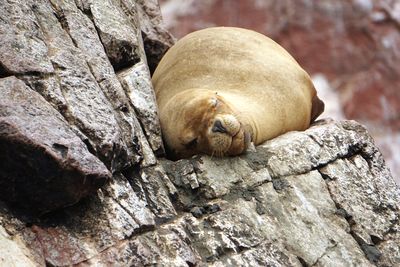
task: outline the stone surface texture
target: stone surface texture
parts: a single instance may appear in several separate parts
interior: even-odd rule
[[[74,133],[61,115],[36,92],[30,89],[20,80],[13,76],[0,79],[0,191],[1,199],[19,205],[37,213],[41,213],[76,203],[83,197],[94,192],[110,178],[111,174],[100,160],[90,153],[82,140]]]
[[[113,0],[105,1],[57,0],[21,1],[0,0],[0,184],[0,266],[400,266],[400,189],[395,183],[380,153],[366,129],[355,121],[321,121],[304,132],[291,132],[269,141],[242,156],[229,158],[212,158],[202,155],[174,162],[162,157],[164,153],[156,104],[150,78],[151,70],[174,40],[160,25],[160,11],[156,1]]]
[[[326,77],[334,92],[338,94],[340,105],[346,118],[360,121],[367,126],[386,159],[387,163],[396,179],[400,185],[400,103],[400,29],[400,2],[396,0],[282,0],[214,0],[200,1],[160,0],[164,20],[168,29],[179,38],[192,31],[211,26],[237,26],[256,30],[269,36],[286,48],[311,75],[322,75]],[[327,108],[336,105],[331,98],[324,98]]]

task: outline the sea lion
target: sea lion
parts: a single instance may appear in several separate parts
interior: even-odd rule
[[[219,156],[233,156],[245,152],[251,141],[256,145],[289,131],[304,130],[323,112],[324,104],[317,96],[316,91],[309,76],[286,50],[269,38],[259,33],[245,29],[229,27],[215,27],[194,32],[187,35],[170,48],[159,63],[152,78],[159,110],[161,127],[167,151],[170,157],[175,159],[184,158],[200,153]]]

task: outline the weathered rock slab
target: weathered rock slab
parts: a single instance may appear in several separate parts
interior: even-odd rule
[[[14,77],[0,79],[0,170],[1,196],[2,200],[15,204],[35,212],[41,213],[65,206],[74,204],[87,195],[94,192],[112,176],[101,161],[89,152],[85,144],[74,133],[60,114],[37,93],[33,91],[22,82]]]
[[[175,38],[163,27],[162,18],[159,5],[158,4],[158,0],[137,0],[138,6],[137,10],[141,28],[144,46],[145,51],[149,68],[151,73],[153,73],[158,64],[162,57],[165,53],[175,42]],[[123,0],[127,3],[132,3],[132,0]]]
[[[44,73],[48,74],[54,72],[53,67],[47,55],[48,49],[43,39],[44,38],[39,26],[36,21],[34,13],[29,6],[29,4],[23,1],[17,5],[7,1],[1,1],[0,20],[1,20],[0,27],[0,77],[14,74],[27,73]]]
[[[158,114],[158,109],[149,71],[144,59],[132,67],[126,69],[118,73],[118,77],[128,96],[136,111],[136,113],[144,130],[147,139],[152,149],[156,155],[164,155],[164,149],[161,137],[161,129]]]
[[[400,241],[397,234],[400,211],[400,191],[384,164],[383,158],[364,127],[353,121],[334,122],[324,121],[303,132],[291,132],[269,141],[257,147],[255,151],[239,157],[222,159],[215,159],[205,156],[174,162],[162,161],[167,173],[178,189],[178,202],[182,209],[192,214],[186,225],[192,236],[191,240],[203,261],[215,266],[224,266],[235,264],[246,266],[261,266],[274,263],[278,266],[395,266],[399,264],[398,245]],[[280,251],[264,258],[258,253],[266,253],[263,248],[272,246],[272,251]]]
[[[139,53],[141,38],[140,31],[137,31],[131,24],[128,17],[124,13],[123,9],[118,3],[118,1],[90,1],[90,11],[94,22],[107,54],[115,70],[117,70],[134,65],[140,61],[140,51]]]
[[[216,159],[205,155],[175,162],[162,159],[162,164],[134,169],[114,174],[113,179],[95,195],[88,198],[76,205],[41,218],[26,225],[25,220],[13,214],[6,208],[1,209],[2,225],[7,231],[6,239],[11,241],[29,261],[39,264],[44,261],[53,266],[74,264],[80,266],[139,265],[186,266],[228,266],[232,265],[249,266],[395,266],[399,265],[399,239],[400,193],[372,140],[362,126],[353,121],[333,122],[322,122],[303,132],[292,132],[265,143],[253,151],[239,157]]]
[[[146,166],[156,164],[151,150],[163,155],[159,126],[153,99],[151,108],[138,105],[139,123],[135,110],[137,101],[133,102],[127,94],[132,91],[150,93],[152,89],[150,74],[147,66],[137,11],[140,7],[135,4],[126,9],[127,4],[119,1],[91,2],[46,0],[21,2],[6,2],[0,14],[4,18],[0,24],[2,35],[0,49],[0,77],[15,75],[39,93],[56,109],[62,114],[75,132],[105,164],[112,172],[121,170],[139,163],[144,157]],[[134,84],[134,88],[123,88],[116,74],[117,69],[135,67],[136,72],[141,76],[139,85]],[[145,118],[148,114],[153,114],[150,119]]]
[[[127,165],[129,161],[127,144],[123,137],[117,118],[112,105],[96,80],[87,62],[83,52],[74,42],[70,35],[68,21],[61,13],[57,12],[57,5],[49,1],[40,0],[42,1],[29,1],[30,7],[35,12],[35,18],[43,34],[48,50],[48,56],[55,70],[56,83],[51,85],[53,90],[60,90],[64,99],[65,105],[58,108],[68,122],[76,128],[82,133],[82,137],[96,154],[106,165],[112,171],[119,170]]]

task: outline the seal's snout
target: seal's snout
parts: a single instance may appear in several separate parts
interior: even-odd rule
[[[221,156],[229,155],[231,156],[240,154],[244,152],[247,148],[249,142],[245,139],[251,139],[246,137],[245,129],[242,126],[241,122],[232,114],[223,113],[225,114],[218,114],[214,119],[209,129],[208,133],[210,149],[212,155]]]
[[[212,126],[212,131],[214,132],[227,133],[227,129],[223,126],[221,121],[218,118],[214,123],[213,128]]]
[[[217,134],[225,134],[231,137],[235,136],[239,131],[241,126],[239,121],[236,118],[236,117],[230,114],[220,114],[215,118],[210,130],[211,130],[212,133]]]

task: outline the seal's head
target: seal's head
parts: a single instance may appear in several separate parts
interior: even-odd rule
[[[169,109],[167,104],[161,119],[161,124],[164,138],[169,155],[173,158],[186,158],[196,154],[203,153],[220,157],[237,155],[243,153],[248,147],[251,141],[252,132],[248,124],[240,118],[240,114],[237,114],[223,97],[214,92],[206,91],[201,92],[197,91],[196,94],[178,94],[171,100],[169,104],[174,107],[174,112],[164,112]],[[191,95],[190,99],[186,96]],[[169,122],[164,125],[163,122]]]

